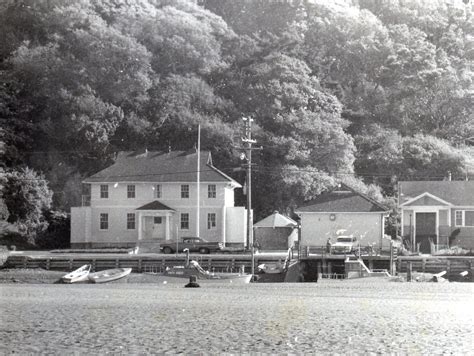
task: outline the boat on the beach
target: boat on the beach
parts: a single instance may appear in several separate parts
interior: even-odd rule
[[[61,278],[62,282],[70,284],[71,283],[86,281],[88,278],[89,272],[90,274],[91,265],[87,264],[67,274]]]
[[[132,270],[131,268],[117,268],[115,269],[110,269],[97,272],[93,273],[90,273],[88,277],[89,281],[90,281],[94,283],[104,283],[119,279],[124,277],[130,274]]]
[[[165,276],[189,279],[190,276],[195,276],[201,282],[215,282],[224,283],[247,284],[251,282],[252,276],[251,274],[239,273],[231,273],[221,272],[223,273],[205,271],[199,264],[197,261],[192,260],[184,266],[177,266],[169,267],[164,271],[163,275]]]

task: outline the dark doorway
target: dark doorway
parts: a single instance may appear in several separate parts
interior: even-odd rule
[[[416,243],[420,245],[420,253],[429,253],[431,252],[429,239],[431,238],[436,244],[436,213],[416,213]]]

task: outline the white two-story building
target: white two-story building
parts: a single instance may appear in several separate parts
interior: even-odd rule
[[[222,242],[228,245],[244,245],[246,240],[246,208],[234,206],[234,188],[241,188],[240,184],[213,166],[210,152],[201,152],[199,167],[197,151],[187,152],[178,151],[166,153],[145,151],[145,153],[127,152],[119,153],[114,164],[84,180],[83,183],[90,185],[90,196],[84,197],[82,207],[72,207],[71,212],[71,248],[129,247],[134,246],[141,240],[152,240],[161,241],[197,235],[210,241]]]

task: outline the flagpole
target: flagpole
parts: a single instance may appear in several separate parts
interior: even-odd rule
[[[197,155],[197,198],[196,205],[197,203],[196,212],[196,237],[200,237],[200,148],[201,132],[201,128],[199,123],[198,126],[198,134]]]

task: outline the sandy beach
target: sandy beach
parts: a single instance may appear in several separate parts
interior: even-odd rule
[[[185,289],[181,281],[166,280],[162,277],[132,274],[124,281],[103,285],[80,284],[76,285],[23,283],[19,281],[0,284],[0,354],[134,354],[288,354],[470,354],[474,348],[473,286],[467,283],[401,283],[381,281],[324,281],[308,284],[294,284],[204,285],[196,289]]]

